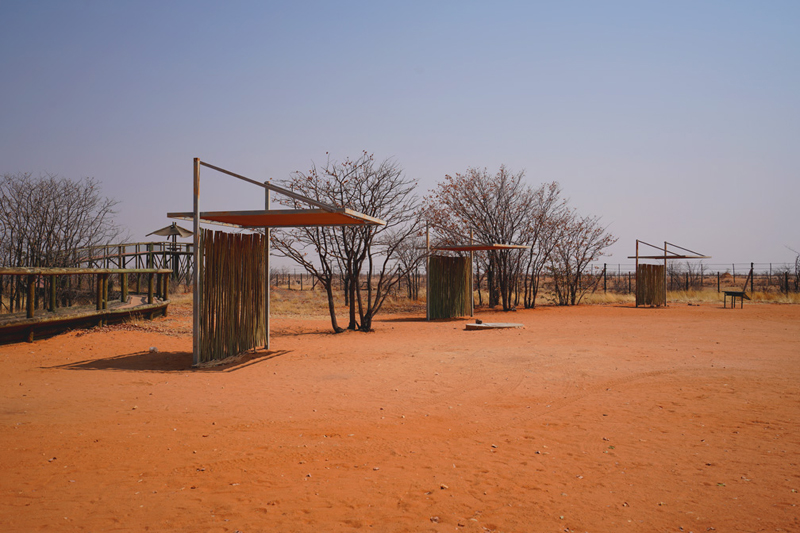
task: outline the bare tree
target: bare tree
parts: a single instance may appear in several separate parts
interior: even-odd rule
[[[525,274],[523,282],[524,308],[534,308],[541,284],[542,275],[550,259],[570,212],[567,208],[566,200],[562,199],[560,185],[556,182],[541,185],[535,192],[535,199],[532,210],[529,214],[529,226],[523,238],[524,243],[531,246],[525,259]]]
[[[590,264],[603,255],[603,251],[617,241],[600,223],[600,218],[591,216],[579,217],[573,210],[564,218],[554,246],[548,268],[553,280],[554,298],[559,305],[577,305],[588,291],[595,289],[602,275],[593,275],[589,269]]]
[[[79,250],[86,247],[109,243],[120,235],[120,229],[114,221],[115,209],[117,202],[101,195],[99,182],[91,177],[77,182],[51,174],[34,179],[30,173],[4,174],[0,179],[0,266],[19,267],[58,267],[73,266],[79,262]],[[19,304],[19,295],[22,290],[22,278],[18,278],[10,298]]]
[[[493,176],[485,169],[470,168],[463,174],[447,175],[430,196],[425,199],[425,217],[428,223],[433,226],[444,244],[462,244],[468,240],[470,229],[474,230],[474,237],[480,243],[524,244],[525,236],[530,226],[530,215],[534,208],[536,200],[535,192],[523,181],[524,171],[513,173],[503,166]],[[510,310],[516,302],[513,298],[522,267],[523,252],[519,250],[501,250],[476,255],[477,260],[482,263],[478,269],[485,271],[489,293],[489,305],[502,304],[504,310]]]
[[[417,216],[418,200],[413,193],[416,182],[405,177],[399,165],[390,158],[376,164],[372,155],[365,152],[358,159],[339,162],[329,159],[321,169],[314,165],[308,173],[296,172],[282,184],[287,188],[318,200],[348,208],[386,221],[386,226],[352,226],[294,229],[275,232],[273,240],[276,250],[295,260],[326,288],[334,331],[343,331],[336,323],[332,286],[334,274],[337,270],[343,277],[350,311],[348,329],[370,331],[374,316],[378,313],[390,291],[409,272],[416,267],[423,256],[421,251],[416,261],[399,261],[403,243],[418,233],[419,225]],[[299,206],[294,200],[281,200],[286,205]],[[306,255],[309,250],[313,250],[313,260]]]
[[[107,244],[120,235],[120,229],[114,221],[116,201],[101,196],[99,182],[92,178],[75,181],[53,175],[36,178],[27,173],[4,174],[0,180],[0,230],[2,234],[0,264],[7,266],[43,267],[70,266],[77,262],[77,249],[100,244]]]

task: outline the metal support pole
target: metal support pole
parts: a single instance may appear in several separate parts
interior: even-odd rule
[[[193,259],[194,263],[193,276],[193,366],[199,365],[200,361],[200,313],[201,309],[200,294],[200,237],[199,208],[200,178],[200,162],[199,158],[194,158],[193,162],[194,166],[193,171]]]
[[[474,292],[473,281],[474,275],[473,271],[474,265],[474,251],[471,250],[470,253],[470,309],[470,317],[474,317]],[[470,229],[470,246],[474,245],[473,244],[473,229]]]
[[[430,306],[431,305],[430,298],[430,228],[426,224],[426,320],[430,320],[431,311]]]
[[[639,253],[639,241],[637,238],[636,242],[636,246],[635,273],[636,278],[635,278],[637,290],[636,306],[637,308],[639,304],[638,293],[639,284],[638,279]],[[629,293],[630,291],[630,275],[629,277]]]
[[[664,306],[667,307],[667,246],[668,244],[665,240],[664,245]]]
[[[265,349],[269,350],[270,346],[270,309],[271,289],[270,285],[271,279],[270,268],[271,240],[271,229],[265,226],[264,262],[265,268],[265,288],[264,303],[265,307],[264,311],[265,315]],[[270,210],[271,206],[270,189],[265,186],[265,209]],[[269,180],[264,184],[269,186]]]

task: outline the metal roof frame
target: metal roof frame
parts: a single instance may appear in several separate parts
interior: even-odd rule
[[[265,228],[266,244],[264,251],[265,275],[265,302],[266,336],[265,349],[270,349],[270,324],[269,320],[270,302],[270,227],[281,227],[342,226],[347,225],[386,225],[385,221],[345,208],[331,205],[307,197],[266,181],[262,183],[244,176],[194,158],[193,163],[193,211],[168,213],[169,218],[193,221],[193,259],[195,267],[193,271],[193,366],[198,366],[200,361],[200,345],[199,340],[200,324],[199,267],[200,263],[199,250],[200,222],[248,229]],[[234,211],[200,212],[199,207],[200,181],[200,167],[206,167],[219,172],[263,188],[265,192],[265,209],[252,211]],[[270,192],[274,192],[313,206],[315,209],[271,210]]]

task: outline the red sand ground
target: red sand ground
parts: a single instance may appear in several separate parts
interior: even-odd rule
[[[375,333],[329,334],[326,321],[275,319],[274,352],[257,354],[235,365],[192,371],[186,308],[151,324],[166,331],[179,326],[180,335],[110,329],[68,334],[35,343],[0,346],[2,401],[0,412],[0,530],[7,532],[64,531],[443,531],[799,531],[800,471],[800,306],[746,304],[744,309],[679,305],[663,309],[602,306],[539,309],[508,314],[479,312],[484,321],[524,322],[526,329],[466,332],[463,321],[429,323],[412,316],[383,316]]]

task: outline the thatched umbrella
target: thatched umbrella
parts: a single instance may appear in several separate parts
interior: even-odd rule
[[[168,237],[172,237],[173,245],[176,241],[176,238],[179,237],[184,238],[193,236],[193,232],[177,225],[174,221],[170,226],[165,227],[147,234],[147,236],[154,235],[164,236]]]
[[[154,235],[165,236],[167,239],[172,238],[172,250],[177,252],[177,246],[176,239],[179,237],[184,238],[193,236],[193,232],[177,225],[174,221],[170,226],[165,227],[147,234],[147,236]],[[178,256],[173,252],[172,257],[173,272],[175,277],[178,277]]]

